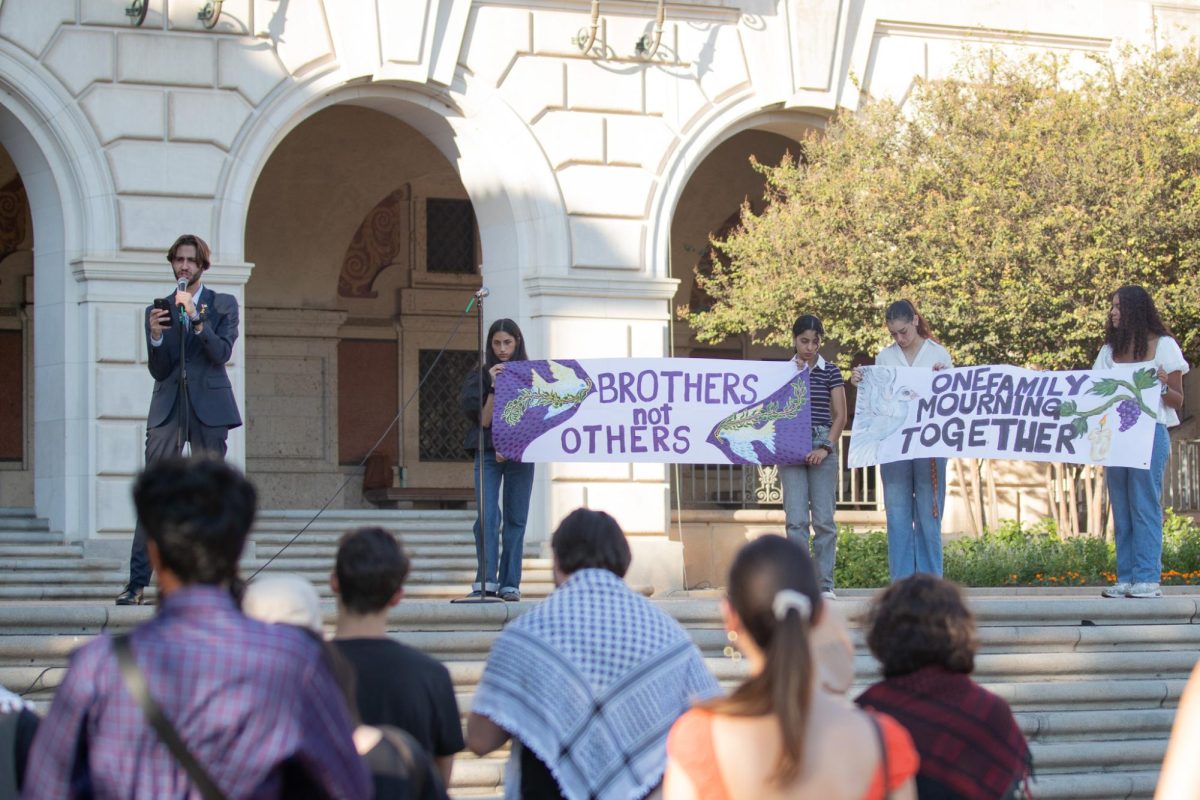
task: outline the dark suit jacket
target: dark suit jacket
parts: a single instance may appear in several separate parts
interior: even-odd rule
[[[156,348],[150,342],[149,317],[152,306],[146,308],[144,325],[149,355],[148,367],[155,381],[147,422],[149,429],[175,422],[174,408],[180,389],[180,335],[185,335],[189,402],[198,419],[207,426],[235,428],[242,424],[225,365],[229,360],[239,333],[239,311],[236,299],[231,295],[217,293],[205,287],[197,300],[197,309],[202,304],[207,307],[203,332],[183,334],[175,311],[176,325],[165,331],[162,343]],[[173,307],[174,293],[166,298]]]

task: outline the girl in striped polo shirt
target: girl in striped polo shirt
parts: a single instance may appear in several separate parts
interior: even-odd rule
[[[802,315],[795,321],[792,333],[796,353],[794,360],[799,370],[810,369],[810,399],[812,430],[812,448],[802,464],[780,466],[787,537],[806,547],[810,544],[810,523],[812,528],[811,548],[823,596],[834,599],[833,582],[837,532],[834,515],[839,468],[838,443],[847,419],[847,407],[842,373],[837,366],[824,360],[819,353],[825,331],[820,319],[812,315]]]

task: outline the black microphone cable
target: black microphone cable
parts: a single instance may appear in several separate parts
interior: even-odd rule
[[[364,467],[367,460],[378,448],[403,416],[404,412],[413,401],[439,361],[478,299],[487,296],[487,289],[481,289],[473,295],[467,306],[461,314],[432,362],[412,392],[387,427],[364,456],[358,467]],[[347,476],[338,488],[307,522],[269,559],[255,570],[246,582],[251,581],[283,553],[304,533],[313,525],[343,491],[356,474],[352,474]]]

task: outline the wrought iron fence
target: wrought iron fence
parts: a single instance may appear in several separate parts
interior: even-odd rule
[[[1181,513],[1200,511],[1200,439],[1173,440],[1163,487],[1163,505]]]
[[[682,465],[672,473],[672,503],[688,509],[744,509],[782,507],[782,493],[777,466],[710,464],[706,465]],[[846,467],[850,432],[844,432],[839,442],[840,474],[837,490],[837,508],[844,510],[882,510],[883,493],[877,468],[873,466],[853,469]]]

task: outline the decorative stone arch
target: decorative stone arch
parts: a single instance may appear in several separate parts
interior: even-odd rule
[[[522,279],[529,275],[565,272],[570,262],[569,230],[563,203],[550,166],[528,127],[494,92],[483,86],[472,86],[469,94],[460,80],[453,91],[439,91],[431,87],[400,83],[348,83],[359,76],[336,70],[290,89],[264,109],[239,141],[217,194],[215,249],[227,260],[243,260],[246,219],[255,183],[275,148],[297,125],[325,108],[346,104],[370,108],[399,119],[426,137],[457,169],[476,214],[483,257],[482,276],[491,291],[493,307],[506,308],[513,317],[526,312]]]
[[[89,535],[92,516],[95,433],[89,414],[95,379],[89,364],[91,341],[88,307],[88,284],[72,274],[75,263],[95,254],[111,256],[119,250],[114,184],[92,129],[67,90],[36,65],[29,55],[8,42],[0,42],[0,144],[12,156],[27,193],[34,232],[34,348],[33,459],[36,514],[50,520],[51,528],[77,537]]]
[[[648,257],[648,273],[655,278],[670,278],[670,244],[671,226],[679,200],[697,168],[719,145],[739,133],[749,130],[763,130],[794,139],[797,126],[823,129],[831,111],[822,109],[763,110],[760,97],[750,96],[719,111],[697,125],[691,136],[681,143],[664,171],[650,205],[648,239],[651,248]]]

